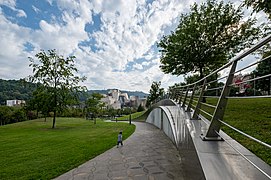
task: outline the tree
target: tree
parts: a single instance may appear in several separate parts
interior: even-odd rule
[[[48,50],[48,54],[43,50],[34,56],[38,59],[38,63],[31,57],[29,57],[30,62],[29,66],[33,68],[33,76],[30,76],[30,80],[33,82],[37,82],[41,83],[46,90],[48,94],[52,99],[51,106],[54,114],[53,117],[53,123],[52,128],[54,128],[56,119],[56,113],[63,110],[70,102],[71,98],[77,99],[78,92],[84,89],[84,87],[78,85],[80,82],[85,80],[85,77],[80,77],[75,75],[78,71],[74,63],[75,56],[70,56],[65,58],[61,55],[57,54],[56,50]]]
[[[271,18],[271,1],[269,0],[245,0],[244,3],[247,6],[251,6],[254,10],[255,12],[264,11],[269,17],[270,20]]]
[[[98,93],[94,93],[92,94],[91,94],[89,98],[88,98],[86,102],[87,116],[91,114],[91,115],[94,119],[94,123],[96,124],[96,117],[98,117],[99,116],[102,109],[105,105],[102,101],[101,103],[101,98],[104,96]]]
[[[149,93],[149,96],[147,98],[147,105],[149,105],[153,103],[155,103],[153,102],[164,94],[164,88],[160,88],[161,84],[160,80],[159,82],[156,82],[154,81],[151,86]]]
[[[161,68],[163,72],[178,75],[185,74],[189,72],[195,73],[195,72],[199,73],[201,79],[204,75],[226,63],[235,53],[248,46],[259,36],[260,29],[252,26],[255,24],[255,19],[248,18],[246,21],[242,21],[243,13],[240,8],[235,9],[232,3],[224,3],[223,1],[217,2],[214,0],[207,0],[207,2],[200,5],[200,6],[195,3],[191,8],[191,12],[187,14],[182,14],[180,17],[180,22],[176,30],[170,35],[164,36],[158,44],[161,54]]]
[[[137,112],[141,112],[145,110],[145,108],[140,104],[137,109]]]
[[[51,105],[53,102],[53,100],[52,93],[49,93],[47,88],[43,87],[44,86],[39,86],[33,93],[33,97],[29,102],[29,106],[32,106],[32,108],[37,110],[37,116],[38,118],[38,113],[40,110],[45,119],[44,120],[45,122],[47,117],[49,113],[49,112],[53,111]]]
[[[263,59],[266,58],[268,58],[264,61],[260,62],[256,68],[252,73],[252,77],[260,77],[266,75],[271,74],[271,51],[264,53],[262,57]],[[269,77],[257,80],[256,83],[256,87],[253,88],[260,89],[262,91],[266,91],[268,95],[271,95],[271,78],[269,75]]]

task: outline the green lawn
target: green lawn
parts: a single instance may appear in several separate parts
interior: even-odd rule
[[[141,111],[141,112],[132,113],[131,116],[131,118],[132,120],[139,117],[145,113],[145,111]],[[116,119],[120,121],[126,120],[129,120],[129,116],[131,115],[125,115],[127,116],[123,116]]]
[[[0,161],[0,179],[50,179],[56,177],[81,164],[91,159],[116,145],[118,131],[123,130],[123,138],[125,139],[133,133],[135,129],[135,125],[130,125],[126,123],[111,123],[98,120],[95,126],[92,121],[78,118],[56,118],[56,129],[51,129],[52,122],[49,119],[46,123],[41,119],[12,124],[0,127],[0,152],[1,156]]]
[[[259,99],[229,99],[227,107],[225,112],[224,121],[238,129],[239,129],[248,134],[266,143],[271,144],[271,98],[261,98]],[[268,148],[247,138],[244,136],[225,126],[222,126],[222,130],[226,132],[229,135],[242,144],[251,151],[261,158],[271,166],[271,149]],[[207,103],[215,105],[217,99],[207,98]],[[213,112],[212,108],[204,107],[202,108],[211,113]]]

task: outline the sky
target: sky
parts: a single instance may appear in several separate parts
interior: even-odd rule
[[[33,57],[41,50],[57,49],[58,54],[66,56],[76,55],[75,63],[81,77],[86,75],[87,79],[83,84],[89,89],[108,89],[115,88],[123,90],[139,91],[148,92],[153,81],[161,81],[162,87],[166,88],[176,83],[183,82],[183,76],[178,77],[163,73],[159,67],[160,63],[159,59],[160,55],[156,45],[163,36],[168,34],[175,29],[178,24],[180,14],[188,11],[191,5],[195,2],[199,3],[203,1],[201,0],[98,0],[0,0],[0,79],[17,79],[24,78],[32,74],[32,70],[29,66],[29,61],[28,57]]]

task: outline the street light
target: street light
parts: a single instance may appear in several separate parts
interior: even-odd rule
[[[131,126],[131,105],[130,107],[130,112],[129,119],[129,123]]]

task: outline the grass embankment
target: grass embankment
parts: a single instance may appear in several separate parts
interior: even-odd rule
[[[98,120],[95,126],[92,121],[88,121],[84,119],[74,118],[57,118],[55,129],[51,129],[52,121],[43,122],[43,119],[28,121],[4,126],[0,127],[0,152],[1,156],[0,161],[0,179],[50,179],[56,177],[81,164],[91,159],[116,145],[118,131],[122,130],[124,139],[131,135],[135,131],[135,126],[124,123],[111,123],[100,121]]]
[[[132,113],[131,116],[132,121],[133,120],[141,116],[145,113],[145,111],[141,111],[141,112]],[[125,121],[129,120],[129,116],[131,115],[126,115],[118,118],[116,119],[119,121]]]
[[[264,142],[271,145],[271,98],[261,98],[259,99],[229,99],[227,107],[225,112],[224,121],[236,128]],[[251,140],[229,128],[226,126],[222,126],[222,130],[239,142],[266,162],[271,166],[271,149],[268,148],[256,142]],[[207,98],[207,103],[210,104],[216,105],[217,99]],[[214,110],[205,106],[201,107],[207,111],[207,112],[212,113]]]

